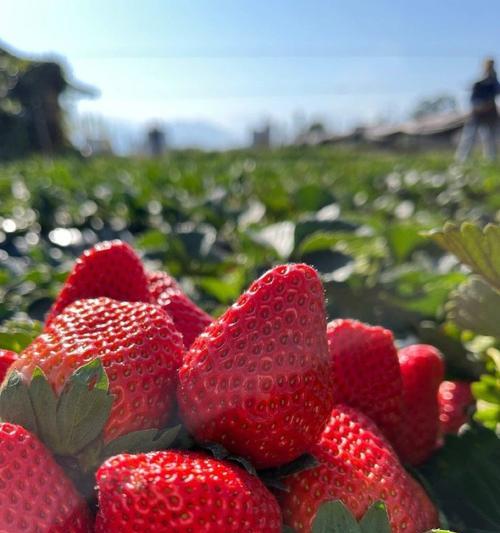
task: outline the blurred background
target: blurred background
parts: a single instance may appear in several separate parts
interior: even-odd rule
[[[36,121],[38,144],[46,149],[61,142],[62,132],[53,132],[57,118],[56,99],[64,110],[64,133],[69,141],[83,153],[111,151],[121,155],[140,154],[187,147],[218,150],[248,146],[327,143],[365,143],[399,147],[452,148],[458,143],[458,132],[464,123],[472,83],[481,76],[482,62],[486,56],[496,57],[500,51],[497,29],[500,7],[494,0],[471,3],[462,0],[439,2],[424,0],[416,4],[384,0],[371,5],[364,2],[273,0],[265,2],[195,0],[187,3],[160,0],[88,2],[3,0],[0,15],[2,129],[19,114],[27,113],[28,91],[33,90],[43,102]],[[23,143],[17,136],[15,145],[20,151]],[[16,150],[3,148],[4,157]]]

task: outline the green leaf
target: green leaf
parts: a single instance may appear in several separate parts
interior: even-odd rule
[[[438,450],[419,470],[439,508],[446,517],[450,528],[460,531],[477,531],[481,529],[500,532],[500,501],[498,497],[500,493],[500,438],[492,431],[476,424],[457,436],[448,436],[443,447]]]
[[[315,217],[313,218],[306,218],[301,220],[296,224],[294,232],[294,238],[295,248],[299,247],[304,240],[309,239],[316,234],[329,234],[334,235],[339,232],[345,233],[349,232],[353,232],[357,229],[358,225],[342,220],[322,220]]]
[[[21,425],[31,432],[37,433],[37,423],[29,392],[29,386],[24,381],[20,373],[16,371],[10,373],[7,381],[0,391],[0,419],[3,421]]]
[[[315,183],[307,183],[300,186],[294,194],[294,202],[300,210],[309,211],[315,211],[331,203],[335,200],[330,187],[325,187]]]
[[[29,388],[29,392],[38,427],[37,433],[39,437],[49,448],[53,449],[57,448],[60,437],[57,425],[57,406],[58,400],[51,386],[48,382],[46,377],[40,368],[36,367],[33,373]]]
[[[470,381],[478,378],[484,370],[484,362],[475,354],[469,353],[465,348],[462,343],[460,330],[453,324],[449,322],[442,324],[438,324],[432,321],[424,321],[419,324],[417,331],[417,335],[421,342],[425,344],[430,344],[436,347],[445,355],[447,375],[448,379],[456,379]]]
[[[31,320],[22,316],[4,322],[0,327],[0,348],[11,350],[17,353],[21,352],[28,345],[42,332],[42,325],[40,322]]]
[[[325,232],[316,232],[305,237],[301,242],[295,252],[299,257],[303,254],[305,254],[322,250],[327,250],[331,249],[339,242],[340,238],[337,234]]]
[[[337,500],[323,503],[318,510],[313,522],[312,533],[361,533],[361,530],[353,515],[341,501]]]
[[[386,507],[383,501],[375,501],[366,512],[359,524],[362,533],[391,533],[391,528],[387,512]]]
[[[439,309],[444,306],[448,299],[450,291],[456,288],[458,284],[466,279],[466,275],[459,272],[450,272],[445,274],[441,274],[433,271],[426,271],[419,268],[415,265],[406,265],[403,267],[397,268],[382,275],[381,279],[388,289],[395,289],[396,295],[393,297],[403,306],[407,309],[417,312],[428,317],[434,317]]]
[[[343,281],[349,277],[354,268],[354,262],[352,257],[335,250],[320,250],[320,251],[304,254],[301,258],[302,261],[315,267],[322,276],[325,281]]]
[[[396,259],[400,262],[404,260],[421,244],[426,240],[421,234],[419,226],[414,221],[410,222],[394,223],[389,225],[386,231],[387,239],[390,247]]]
[[[288,259],[294,248],[294,238],[295,224],[289,221],[282,221],[268,226],[253,234],[253,239],[257,242],[265,245],[275,250],[279,257],[284,260]]]
[[[206,276],[202,278],[200,278],[198,283],[204,292],[214,297],[221,303],[228,304],[236,300],[241,293],[245,283],[245,278],[244,273],[240,270],[236,269],[229,273],[219,278]]]
[[[163,251],[167,249],[168,245],[168,239],[166,234],[160,231],[155,229],[151,229],[137,237],[136,242],[137,246],[142,249],[149,251]]]
[[[459,228],[453,224],[447,223],[442,231],[436,231],[429,234],[441,247],[452,253],[474,272],[482,277],[489,283],[498,290],[500,290],[500,226],[489,224],[482,230],[473,223],[465,222]]]
[[[113,401],[113,397],[108,392],[108,379],[100,359],[96,358],[75,371],[70,378],[59,399],[57,411],[57,426],[61,437],[55,453],[62,455],[75,455],[95,439],[102,431],[109,417]]]
[[[447,317],[463,330],[470,330],[477,334],[495,337],[500,339],[500,322],[498,319],[498,314],[500,307],[500,294],[481,278],[474,275],[459,287],[451,296],[447,306]]]
[[[164,450],[168,448],[174,441],[179,433],[182,426],[178,425],[173,427],[162,430],[154,429],[150,429],[132,432],[122,436],[108,443],[104,448],[103,452],[103,457],[108,457],[122,453],[146,453],[151,451]]]
[[[500,351],[494,348],[489,348],[487,351],[488,360],[486,366],[487,373],[483,374],[478,381],[472,384],[472,392],[477,400],[474,418],[490,429],[495,430],[500,424]]]
[[[295,533],[295,530],[289,526],[285,525],[283,525],[282,528],[282,533]]]

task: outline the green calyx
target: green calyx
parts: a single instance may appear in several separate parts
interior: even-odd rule
[[[5,421],[21,425],[38,436],[41,441],[56,455],[65,456],[77,456],[102,434],[105,425],[109,417],[114,397],[109,392],[109,381],[99,358],[97,358],[78,369],[71,375],[59,397],[54,392],[43,371],[38,367],[33,371],[31,382],[27,383],[17,371],[12,372],[0,393],[0,418]]]
[[[367,511],[359,523],[356,520],[348,508],[339,500],[336,500],[323,503],[318,511],[314,520],[312,529],[313,533],[391,533],[391,529],[388,516],[385,505],[382,501],[375,501]]]
[[[300,456],[293,461],[279,467],[266,469],[259,471],[259,476],[265,484],[270,488],[286,492],[289,490],[284,482],[285,478],[294,474],[316,467],[319,463],[314,456],[306,453]]]
[[[57,397],[42,370],[37,367],[34,371],[30,382],[25,381],[17,371],[11,372],[6,382],[0,391],[0,420],[20,425],[36,435],[54,455],[74,480],[91,475],[106,458],[121,453],[136,453],[164,449],[170,446],[178,434],[180,426],[164,429],[149,429],[128,433],[104,445],[103,432],[109,418],[114,398],[109,391],[109,381],[100,359],[97,358],[78,368],[69,378],[61,394]]]
[[[339,500],[326,501],[321,505],[314,519],[312,527],[312,533],[390,533],[392,532],[386,507],[384,501],[377,501],[372,504],[359,522],[355,518],[348,508]],[[283,533],[294,533],[294,529],[289,526],[283,526]],[[426,533],[453,533],[446,530],[435,529]]]

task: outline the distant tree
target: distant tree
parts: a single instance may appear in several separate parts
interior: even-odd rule
[[[456,98],[451,95],[445,94],[423,99],[419,102],[417,104],[411,114],[411,118],[416,119],[420,119],[429,116],[454,112],[458,110],[458,104]]]
[[[314,121],[316,122],[311,123],[308,128],[308,132],[312,134],[316,134],[321,135],[325,133],[326,132],[326,128],[324,124],[323,123],[319,121]]]
[[[61,106],[60,97],[70,89],[74,92],[87,93],[87,89],[80,89],[67,82],[63,68],[58,63],[50,61],[33,61],[20,58],[0,47],[0,158],[18,157],[34,151],[51,153],[72,147],[66,135],[64,110]]]

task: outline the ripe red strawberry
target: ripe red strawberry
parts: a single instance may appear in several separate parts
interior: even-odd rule
[[[331,418],[320,440],[310,451],[319,460],[319,465],[284,478],[284,482],[288,492],[281,493],[281,504],[285,523],[303,533],[310,533],[313,520],[321,504],[327,501],[340,499],[359,520],[374,501],[383,500],[386,504],[393,533],[421,533],[438,525],[437,511],[421,487],[404,469],[399,462],[396,454],[370,419],[354,409],[346,406],[336,406],[333,410]]]
[[[163,272],[147,272],[149,290],[152,297],[152,301],[156,303],[169,313],[173,320],[176,327],[182,334],[186,348],[189,348],[196,338],[213,319],[186,296],[174,278]]]
[[[57,315],[61,313],[65,307],[77,300],[85,298],[94,298],[104,296],[118,300],[146,302],[151,302],[151,297],[148,290],[146,275],[140,259],[129,245],[123,242],[117,240],[106,242],[102,242],[87,250],[78,258],[72,270],[56,300],[50,310],[46,320],[48,326]]]
[[[106,442],[129,432],[143,429],[164,427],[172,412],[177,382],[177,371],[182,359],[183,350],[182,339],[169,316],[157,305],[135,302],[120,302],[106,298],[79,300],[66,308],[63,313],[53,320],[50,327],[20,354],[19,359],[11,368],[20,372],[28,381],[37,365],[44,372],[56,393],[60,394],[69,376],[79,367],[98,357],[101,359],[110,383],[109,390],[115,397],[110,417],[106,425],[104,438]]]
[[[438,396],[440,425],[441,433],[446,434],[456,434],[461,426],[467,421],[467,410],[473,404],[474,400],[471,390],[470,383],[462,381],[443,381],[439,387]]]
[[[200,532],[210,533],[247,531],[254,533],[281,533],[281,516],[279,507],[275,499],[258,478],[231,463],[217,460],[198,453],[171,451],[162,451],[147,454],[133,455],[124,454],[116,456],[106,461],[97,472],[97,481],[99,508],[95,533],[125,533],[139,531],[158,533],[170,531],[191,533]]]
[[[327,421],[332,405],[331,367],[328,354],[323,288],[315,270],[304,264],[289,264],[273,268],[253,283],[237,302],[199,336],[185,356],[179,375],[178,398],[184,422],[199,441],[213,441],[221,444],[233,453],[250,459],[257,468],[276,466],[289,462],[301,455],[317,440]]]
[[[428,345],[413,345],[402,349],[398,352],[403,383],[404,407],[404,418],[399,432],[396,439],[393,443],[403,462],[416,465],[426,460],[436,448],[439,430],[439,409],[437,393],[444,376],[444,368],[442,356],[435,347]]]
[[[0,384],[1,384],[10,367],[18,357],[16,353],[9,350],[0,349]]]
[[[397,351],[395,347],[392,332],[381,327],[368,325],[351,319],[342,319],[328,323],[327,333],[329,349],[333,364],[334,394],[335,403],[349,405],[366,414],[380,427],[389,440],[392,440],[401,423],[403,399],[402,394],[402,382]]]
[[[7,423],[0,423],[0,531],[8,533],[27,532],[66,533],[89,533],[93,531],[93,522],[88,508],[60,467],[37,438],[20,426]]]

